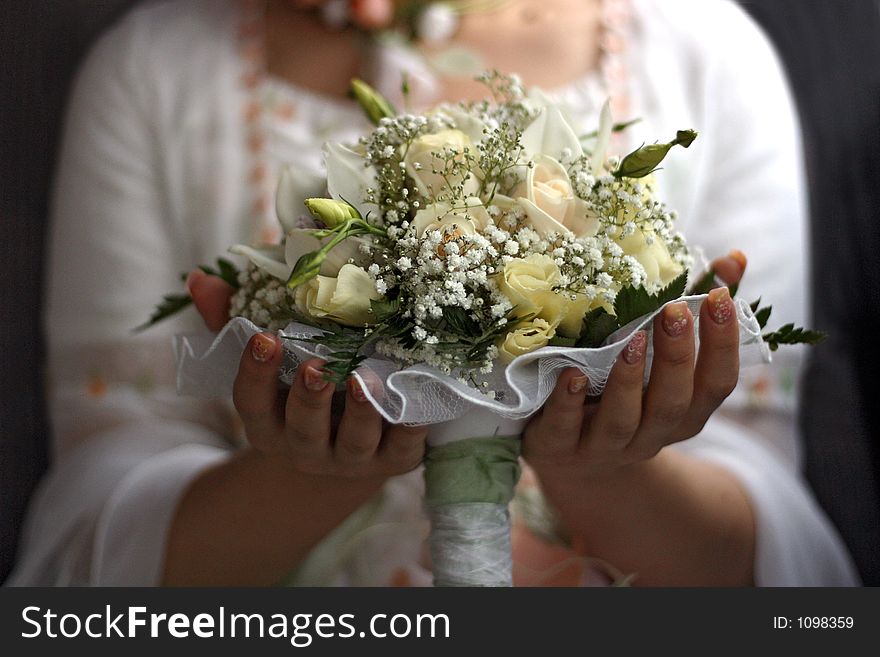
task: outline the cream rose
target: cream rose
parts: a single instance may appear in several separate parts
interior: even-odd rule
[[[471,140],[463,131],[451,129],[419,137],[411,143],[404,158],[407,174],[413,179],[420,194],[426,198],[435,198],[450,185],[459,185],[462,181],[461,177],[451,176],[447,179],[439,173],[433,173],[444,169],[445,161],[441,154],[449,150],[461,155],[472,146]],[[469,175],[465,183],[465,196],[473,195],[478,191],[479,183],[473,175]]]
[[[619,244],[626,254],[635,257],[645,269],[647,277],[646,282],[648,286],[660,285],[665,286],[682,273],[683,269],[681,265],[673,260],[663,240],[656,236],[652,232],[644,233],[639,228],[634,233],[623,239],[618,239]],[[652,243],[646,242],[649,237]]]
[[[418,236],[420,237],[431,231],[438,230],[444,233],[448,229],[464,234],[473,234],[486,228],[491,222],[491,218],[479,198],[475,197],[470,197],[465,200],[464,206],[454,207],[446,203],[434,203],[417,212],[412,222]]]
[[[508,333],[504,341],[499,348],[499,357],[503,362],[508,363],[518,356],[529,353],[546,345],[555,335],[555,326],[543,319],[537,318],[521,323],[516,329]]]
[[[525,212],[532,227],[543,235],[549,232],[563,233],[571,232],[580,237],[595,235],[598,227],[598,217],[588,211],[586,202],[574,195],[567,171],[558,161],[545,155],[538,155],[533,160],[534,166],[528,169],[526,177],[514,191],[513,196]]]
[[[560,335],[573,338],[579,336],[583,327],[583,319],[587,312],[591,310],[592,304],[584,294],[575,294],[573,299],[570,295],[565,295],[564,301],[561,305],[558,321],[557,331]],[[557,295],[562,298],[564,295]]]
[[[499,289],[515,307],[515,315],[520,317],[531,314],[541,315],[545,312],[558,315],[564,299],[552,290],[561,280],[560,270],[552,258],[542,254],[533,254],[523,258],[514,259],[505,264],[498,281]]]
[[[376,290],[374,282],[367,272],[352,264],[345,264],[340,269],[336,278],[319,275],[296,288],[295,301],[298,310],[315,318],[326,318],[347,326],[361,327],[374,323],[375,319],[371,311],[370,300],[377,300],[381,297]]]

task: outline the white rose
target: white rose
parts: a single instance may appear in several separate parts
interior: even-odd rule
[[[589,211],[586,202],[574,195],[567,171],[559,162],[545,155],[539,155],[533,159],[534,166],[528,169],[526,177],[514,191],[513,196],[525,211],[531,226],[541,234],[552,232],[561,234],[572,232],[578,237],[595,235],[598,227],[598,217]]]
[[[455,186],[463,182],[461,176],[449,176],[445,177],[441,174],[445,167],[445,158],[442,154],[449,150],[460,156],[472,146],[471,139],[462,131],[449,129],[419,137],[411,143],[404,158],[407,173],[415,182],[418,192],[425,198],[435,198],[451,186]],[[478,192],[479,182],[470,173],[464,183],[466,197]]]
[[[555,334],[555,327],[545,319],[536,318],[522,323],[514,330],[509,332],[499,348],[499,357],[503,362],[508,363],[517,357],[531,352],[547,345],[549,341]]]
[[[340,269],[336,278],[319,275],[296,288],[295,301],[297,308],[302,312],[314,318],[326,318],[347,326],[362,327],[375,322],[375,318],[372,313],[370,301],[382,298],[376,290],[374,281],[366,271],[352,264],[345,264]]]
[[[465,201],[463,206],[454,207],[447,203],[434,203],[417,212],[412,222],[418,236],[422,238],[426,233],[436,230],[443,232],[456,232],[460,234],[473,234],[486,228],[491,222],[491,217],[478,197],[469,197]]]
[[[651,232],[645,233],[637,228],[634,233],[623,239],[618,239],[619,244],[626,254],[635,257],[645,269],[647,276],[646,282],[648,286],[665,286],[682,273],[683,269],[681,265],[673,260],[663,239]],[[648,245],[648,239],[652,241]]]

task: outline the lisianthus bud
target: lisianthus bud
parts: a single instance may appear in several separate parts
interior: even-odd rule
[[[346,202],[332,199],[322,198],[310,198],[305,200],[305,205],[314,217],[318,219],[328,228],[334,228],[340,224],[350,219],[355,219],[360,218],[357,210]]]
[[[395,116],[396,112],[390,102],[369,85],[361,80],[354,78],[351,83],[351,90],[355,99],[364,111],[369,119],[376,125],[383,118],[389,118]]]
[[[617,170],[612,173],[616,177],[640,178],[651,174],[659,165],[673,146],[678,145],[688,148],[697,137],[697,133],[692,130],[679,130],[674,140],[664,144],[652,144],[644,146],[627,155],[621,162]]]
[[[299,258],[292,270],[287,282],[287,287],[293,289],[316,277],[320,271],[322,262],[326,258],[326,254],[319,250],[305,254]]]

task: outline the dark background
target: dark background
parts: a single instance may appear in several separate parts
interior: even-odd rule
[[[867,584],[880,585],[880,384],[880,341],[875,335],[880,327],[880,64],[880,2],[873,0],[745,0],[741,2],[766,30],[777,47],[788,70],[802,115],[809,175],[814,257],[814,325],[832,336],[813,351],[805,383],[801,421],[806,441],[806,471],[819,499],[846,539]],[[9,572],[27,499],[47,465],[47,423],[44,400],[43,344],[41,324],[42,284],[48,194],[66,95],[77,63],[99,31],[135,2],[131,0],[5,0],[0,7],[0,356],[0,582]]]

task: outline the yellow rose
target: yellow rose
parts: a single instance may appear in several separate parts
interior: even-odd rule
[[[665,286],[681,274],[683,270],[682,266],[673,260],[663,240],[652,232],[644,233],[639,228],[634,233],[623,239],[618,239],[619,244],[626,254],[635,257],[645,269],[647,276],[646,284],[650,287],[656,285]],[[651,243],[646,242],[650,237]]]
[[[595,235],[598,227],[598,217],[588,210],[586,202],[574,195],[567,170],[557,161],[545,155],[539,155],[533,159],[534,166],[528,169],[526,177],[514,191],[513,196],[525,212],[532,227],[541,234],[551,232],[562,233],[572,232],[578,237]]]
[[[295,301],[297,308],[302,312],[314,318],[326,318],[347,326],[361,327],[374,323],[375,319],[371,312],[370,300],[377,300],[381,297],[376,290],[374,282],[367,272],[352,264],[345,264],[340,269],[336,278],[319,275],[296,288]]]
[[[442,172],[445,166],[445,159],[442,154],[448,149],[460,155],[470,148],[472,141],[463,131],[450,129],[419,137],[411,143],[404,158],[407,173],[415,183],[418,191],[424,198],[435,198],[451,185],[455,186],[463,182],[461,177],[453,176],[446,178],[439,173],[432,173],[436,170]],[[470,174],[465,182],[465,196],[473,195],[478,191],[479,182]]]
[[[515,307],[515,315],[519,317],[531,314],[541,314],[545,309],[552,314],[558,314],[558,307],[565,301],[552,290],[560,283],[561,275],[560,270],[552,258],[542,254],[533,254],[523,258],[514,259],[505,264],[498,281],[499,289]]]
[[[546,345],[555,336],[555,327],[544,319],[537,318],[521,323],[516,329],[508,333],[503,343],[499,348],[499,357],[503,362],[508,363],[518,356],[529,353]]]

